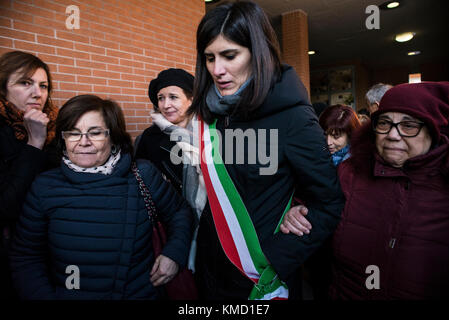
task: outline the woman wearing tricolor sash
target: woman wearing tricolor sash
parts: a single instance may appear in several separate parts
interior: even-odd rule
[[[200,164],[209,202],[201,215],[197,240],[196,273],[201,298],[217,300],[230,299],[297,299],[301,297],[300,266],[332,233],[338,223],[344,200],[338,181],[335,168],[330,160],[324,135],[309,101],[307,92],[293,68],[281,64],[278,41],[266,15],[259,6],[251,2],[242,1],[216,7],[204,16],[197,29],[197,62],[194,86],[194,99],[189,112],[199,119],[196,134],[201,157]],[[307,218],[314,228],[303,237],[278,232],[283,215],[289,209],[294,191],[304,202],[309,210]]]

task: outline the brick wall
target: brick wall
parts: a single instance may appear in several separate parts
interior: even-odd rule
[[[128,131],[135,137],[150,124],[149,110],[153,107],[147,95],[148,84],[161,70],[172,67],[182,68],[193,74],[196,58],[195,43],[196,28],[205,12],[204,0],[22,0],[0,0],[0,54],[13,50],[21,50],[35,54],[50,66],[54,87],[53,99],[59,107],[69,98],[78,94],[93,93],[105,98],[112,98],[122,106],[126,117]],[[80,13],[80,29],[69,30],[65,25],[70,13],[66,14],[66,8],[70,5],[78,6]]]
[[[307,14],[301,10],[296,10],[282,14],[282,55],[283,61],[293,67],[304,84],[310,96],[310,77],[308,49],[308,27]]]

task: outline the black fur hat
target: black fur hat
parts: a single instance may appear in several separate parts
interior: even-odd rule
[[[159,73],[157,77],[150,82],[149,87],[148,95],[154,106],[157,110],[158,104],[157,95],[160,90],[166,87],[171,86],[177,86],[183,89],[191,94],[193,90],[194,77],[189,73],[182,69],[169,68],[171,69],[164,70]]]

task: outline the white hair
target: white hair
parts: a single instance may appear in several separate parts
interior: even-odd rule
[[[389,84],[379,83],[374,85],[367,91],[367,92],[365,96],[367,101],[370,105],[376,103],[378,104],[383,96],[387,90],[391,89],[393,86]]]

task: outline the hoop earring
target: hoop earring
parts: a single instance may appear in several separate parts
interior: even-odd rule
[[[114,156],[118,153],[118,149],[116,145],[113,145],[111,148],[111,154]]]

